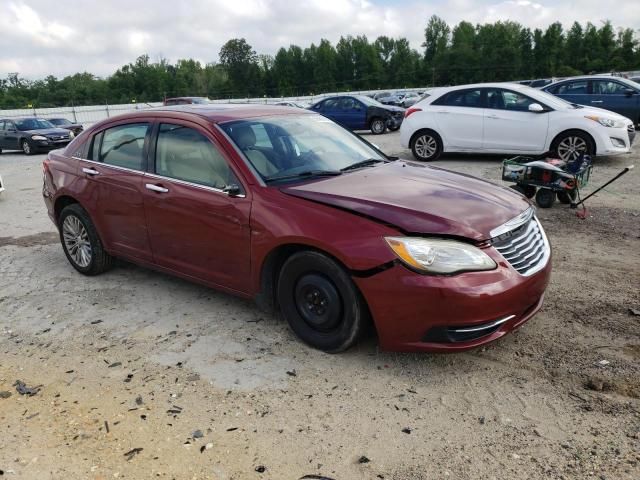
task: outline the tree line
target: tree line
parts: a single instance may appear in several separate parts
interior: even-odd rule
[[[305,48],[296,45],[280,48],[274,56],[259,54],[242,38],[230,39],[219,51],[219,62],[204,63],[191,59],[182,59],[173,64],[165,59],[152,60],[144,54],[106,78],[100,78],[90,73],[78,73],[59,79],[51,75],[33,82],[13,72],[0,81],[0,108],[49,107],[79,105],[155,102],[171,96],[207,96],[211,98],[274,97],[318,94],[327,92],[458,84],[491,81],[504,81],[640,69],[640,40],[631,28],[615,28],[608,20],[599,26],[575,22],[567,31],[558,21],[543,29],[530,29],[510,20],[476,25],[463,21],[452,27],[439,17],[433,15],[427,22],[420,51],[411,47],[407,39],[380,36],[371,42],[366,36],[342,36],[335,46],[325,38]]]

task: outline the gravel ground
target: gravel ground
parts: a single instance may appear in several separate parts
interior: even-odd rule
[[[0,155],[0,173],[8,186],[0,200],[0,477],[25,479],[298,479],[309,474],[331,479],[640,479],[640,200],[638,172],[631,172],[589,202],[589,217],[582,221],[564,205],[538,211],[554,249],[554,273],[542,311],[520,330],[488,347],[458,355],[381,353],[373,336],[342,355],[326,355],[303,346],[280,320],[261,312],[251,303],[123,262],[107,274],[89,279],[78,274],[67,263],[40,196],[42,156],[27,157],[7,152]],[[433,164],[500,182],[500,157],[452,156]],[[596,186],[640,158],[639,154],[598,159],[591,182]],[[411,157],[399,147],[398,133],[369,138],[389,153]],[[19,395],[14,384],[17,379],[40,389],[35,395]]]

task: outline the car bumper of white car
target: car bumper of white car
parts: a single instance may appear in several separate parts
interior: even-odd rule
[[[609,156],[629,153],[635,137],[635,130],[631,124],[631,128],[624,127],[622,128],[603,128],[598,130],[594,137],[596,145],[596,151],[597,155],[604,155]]]

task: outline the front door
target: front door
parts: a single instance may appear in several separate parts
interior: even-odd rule
[[[638,90],[633,94],[629,94],[633,89],[627,85],[615,80],[606,80],[601,79],[597,80],[592,80],[592,91],[590,105],[612,111],[631,119],[636,123],[638,116],[638,111],[640,108],[640,96]]]
[[[486,90],[486,103],[483,142],[483,150],[501,152],[518,151],[534,153],[544,153],[549,123],[549,111],[531,113],[528,109],[531,104],[540,102],[520,93],[510,90],[496,88]]]
[[[250,283],[250,201],[219,146],[208,133],[196,125],[185,122],[160,124],[152,155],[154,166],[144,179],[145,207],[154,262],[159,265],[204,281],[241,292],[248,292]],[[231,195],[226,192],[227,187],[233,184],[240,186],[240,194]]]
[[[152,260],[148,237],[144,207],[142,183],[150,134],[150,123],[129,123],[108,128],[94,135],[86,160],[80,158],[78,174],[84,187],[81,194],[81,200],[96,225],[107,248],[113,253],[146,261]]]

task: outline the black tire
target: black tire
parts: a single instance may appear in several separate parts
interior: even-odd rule
[[[328,353],[336,353],[346,350],[358,340],[367,322],[368,310],[361,295],[344,269],[333,260],[319,252],[303,251],[294,254],[286,260],[280,271],[277,288],[277,298],[281,313],[297,336],[310,346]]]
[[[28,155],[33,155],[35,152],[33,147],[29,142],[28,140],[24,139],[21,142],[21,148],[24,154],[30,156]]]
[[[411,149],[414,156],[417,160],[424,161],[431,161],[439,158],[442,152],[442,141],[438,134],[431,130],[424,130],[414,135],[411,142]]]
[[[540,208],[551,208],[555,202],[556,196],[555,192],[549,189],[543,188],[539,188],[535,196],[536,202]]]
[[[525,195],[525,191],[523,187],[517,184],[513,185],[510,185],[509,188],[510,188],[524,196]]]
[[[569,191],[565,191],[557,192],[557,200],[564,204],[570,204],[575,201],[577,194],[575,190],[571,190]]]
[[[393,132],[399,130],[400,126],[391,126],[387,127],[389,131]]]
[[[561,160],[571,161],[577,159],[581,153],[589,155],[595,155],[595,145],[591,137],[584,132],[577,130],[573,130],[564,132],[555,138],[551,146],[551,151],[555,153]]]
[[[371,132],[375,135],[378,135],[383,134],[386,130],[386,123],[383,119],[378,117],[374,117],[370,122],[370,128]]]
[[[68,260],[76,270],[85,275],[92,276],[102,273],[112,268],[115,259],[105,251],[96,229],[87,212],[78,204],[72,204],[65,207],[60,214],[58,222],[61,243],[64,252]],[[65,222],[73,223],[77,220],[81,224],[86,233],[86,238],[85,243],[88,243],[90,250],[87,256],[89,262],[85,265],[74,258],[74,254],[70,252],[70,248],[65,240],[65,234],[70,234],[65,226]]]

